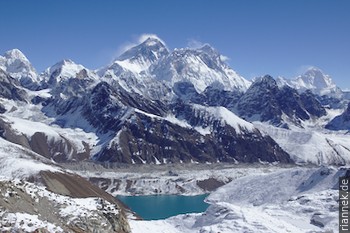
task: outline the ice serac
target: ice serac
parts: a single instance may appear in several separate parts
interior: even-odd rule
[[[211,86],[218,87],[225,90],[230,90],[237,89],[243,92],[249,87],[250,82],[246,80],[229,67],[222,59],[222,56],[214,49],[210,45],[206,45],[198,49],[192,49],[188,48],[182,49],[176,49],[170,54],[153,67],[151,73],[159,80],[164,80],[169,81],[173,85],[178,82],[191,82],[198,93],[202,93],[207,87]]]
[[[7,72],[10,75],[14,78],[18,80],[21,84],[23,86],[30,89],[36,89],[38,85],[39,79],[36,71],[30,62],[22,52],[18,49],[13,49],[8,51],[2,56],[0,56],[0,68]]]
[[[277,80],[279,86],[287,85],[296,89],[302,92],[306,90],[310,90],[314,93],[320,95],[341,95],[342,92],[339,87],[337,87],[330,76],[326,74],[320,69],[316,67],[309,67],[305,73],[294,78],[289,80],[279,77]]]

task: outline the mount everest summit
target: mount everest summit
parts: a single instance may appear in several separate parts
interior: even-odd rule
[[[284,163],[299,162],[322,164],[344,164],[350,162],[349,138],[347,134],[349,122],[346,114],[347,100],[340,89],[333,83],[330,76],[313,67],[304,74],[291,80],[280,78],[276,80],[268,75],[249,81],[243,78],[223,61],[218,51],[208,45],[195,49],[185,48],[169,50],[161,39],[154,37],[148,39],[124,52],[110,64],[98,70],[91,70],[70,60],[63,60],[38,74],[29,61],[18,49],[11,50],[0,56],[1,92],[1,114],[0,118],[2,138],[31,150],[57,162],[89,160],[101,162],[141,163],[230,162],[280,162]],[[311,154],[296,154],[289,149],[290,145],[280,142],[286,140],[291,144],[297,143],[313,149],[318,140],[312,140],[314,133],[327,142],[325,146],[331,154],[316,150]],[[293,134],[300,131],[305,134],[305,140],[294,142]],[[286,130],[288,136],[282,140],[274,131]],[[26,125],[36,125],[37,127],[28,129]]]

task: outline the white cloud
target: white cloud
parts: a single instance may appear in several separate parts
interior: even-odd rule
[[[160,41],[166,46],[166,43],[160,38],[155,34],[147,33],[143,34],[141,34],[138,38],[138,44],[142,43],[143,42],[149,38],[156,39]]]
[[[115,54],[115,58],[116,57],[120,55],[126,51],[137,45],[137,44],[130,42],[126,42],[124,43],[121,45],[120,45]]]
[[[206,44],[202,42],[192,38],[190,39],[188,39],[187,45],[189,48],[196,49],[197,49],[202,47]]]
[[[230,59],[230,58],[224,55],[220,55],[220,59],[225,62],[229,61]]]

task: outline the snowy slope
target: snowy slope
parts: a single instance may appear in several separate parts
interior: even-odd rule
[[[219,189],[208,197],[207,200],[210,203],[226,202],[227,203],[245,206],[260,206],[269,203],[280,203],[289,200],[290,197],[304,193],[311,193],[329,189],[332,189],[337,184],[339,175],[336,175],[337,169],[322,167],[320,168],[291,168],[264,175],[257,176],[255,175],[244,177],[234,181]]]
[[[47,157],[61,154],[66,158],[70,160],[79,158],[80,154],[84,154],[85,159],[88,159],[90,155],[88,152],[90,148],[97,144],[98,138],[94,132],[84,132],[88,127],[83,127],[84,121],[79,117],[74,118],[71,116],[70,120],[79,122],[82,128],[62,128],[55,123],[56,119],[49,117],[42,112],[42,106],[23,102],[1,99],[0,100],[0,104],[3,104],[9,111],[1,115],[0,116],[0,128],[3,130],[2,137],[10,141],[14,142],[43,155]],[[28,92],[29,98],[37,97],[46,98],[50,98],[51,94],[46,90],[42,90],[40,91],[32,91]]]
[[[224,107],[207,107],[197,104],[193,104],[194,114],[200,116],[204,119],[208,121],[215,120],[219,120],[223,126],[226,124],[234,128],[239,135],[243,131],[254,132],[255,128],[254,125],[240,118],[232,112]],[[193,126],[184,119],[180,119],[171,114],[169,114],[165,117],[158,116],[144,112],[138,109],[135,109],[135,113],[136,112],[143,114],[149,117],[161,120],[165,120],[167,121],[185,128],[192,128],[202,134],[210,134],[213,129],[208,128],[204,128],[200,126]]]
[[[71,144],[78,153],[86,150],[85,145],[91,145],[96,144],[97,136],[93,133],[87,133],[80,129],[61,128],[56,125],[51,126],[40,122],[35,122],[17,117],[10,116],[4,117],[1,116],[0,119],[11,125],[11,128],[15,134],[19,135],[23,135],[31,140],[34,135],[38,133],[41,133],[45,135],[47,141],[54,143]],[[66,148],[66,153],[68,156],[72,154],[72,149]],[[73,159],[70,156],[69,159]]]
[[[0,138],[0,177],[11,180],[17,178],[29,178],[30,176],[38,174],[41,171],[46,170],[60,173],[61,169],[55,165],[49,160],[37,154],[18,145],[12,143]]]
[[[257,128],[271,136],[297,163],[311,163],[319,165],[326,164],[350,164],[350,138],[346,133],[323,130],[315,130],[315,128],[303,128],[293,127],[293,129],[285,129],[258,122],[254,122],[254,124]]]
[[[235,114],[224,107],[208,107],[196,104],[193,105],[193,106],[195,110],[195,115],[202,115],[203,119],[207,118],[209,122],[210,120],[217,119],[221,121],[221,124],[227,124],[234,128],[237,133],[242,133],[242,131],[254,132],[256,129],[253,124],[250,123],[246,121],[239,117]]]

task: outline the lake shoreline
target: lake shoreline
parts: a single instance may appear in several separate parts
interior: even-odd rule
[[[204,213],[210,204],[205,201],[209,194],[203,194],[201,195],[192,196],[172,195],[157,195],[135,196],[123,196],[119,195],[115,197],[124,204],[138,216],[147,221],[152,220],[160,220],[165,219],[183,214]]]

